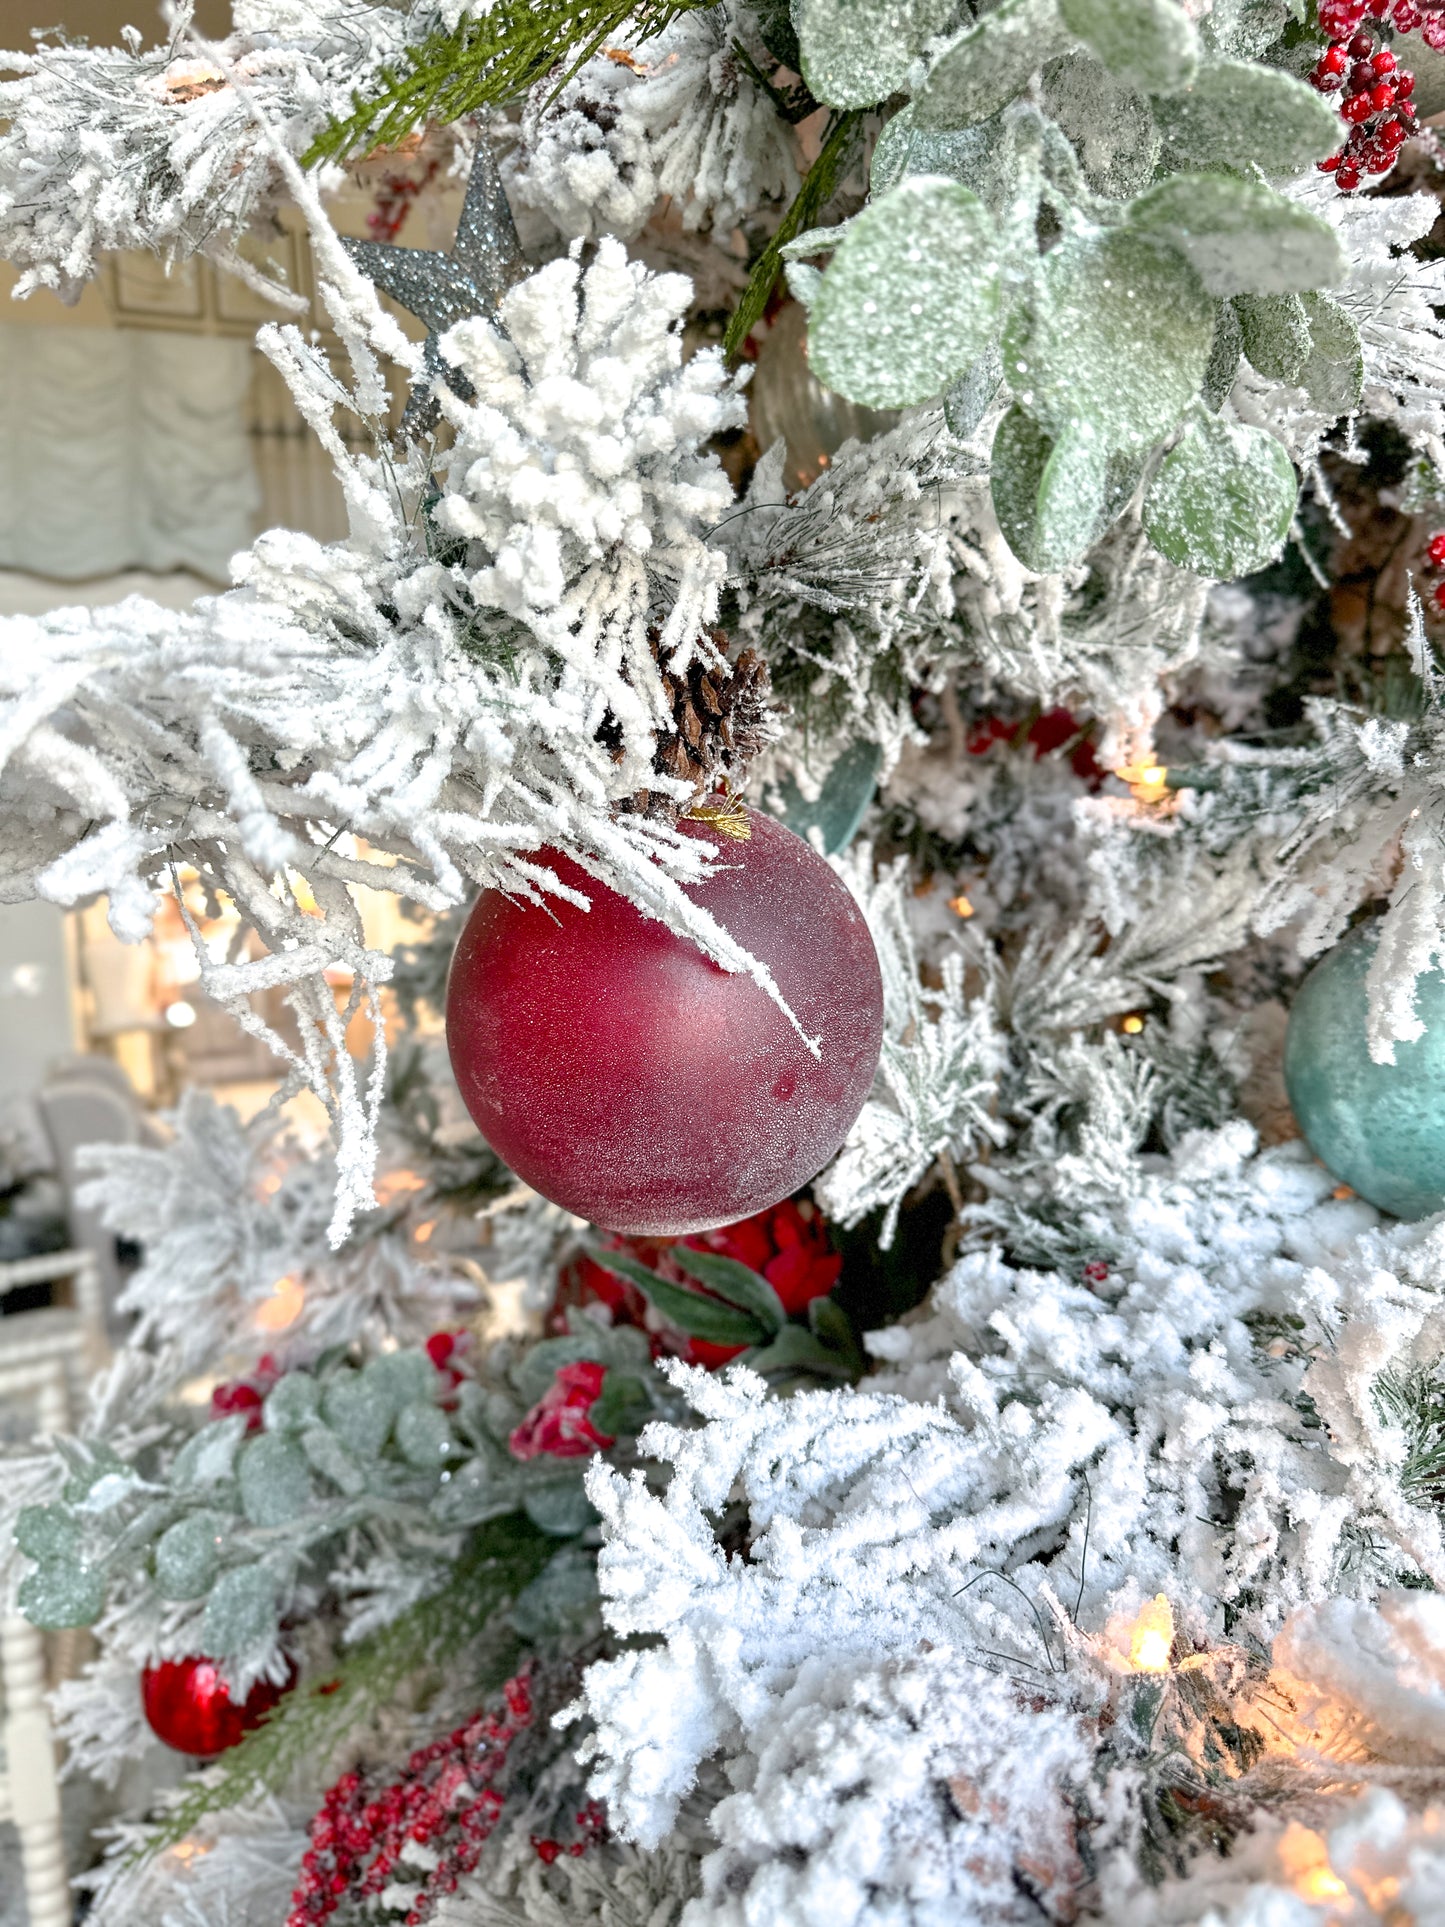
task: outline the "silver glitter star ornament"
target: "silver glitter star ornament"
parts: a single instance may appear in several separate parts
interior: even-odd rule
[[[494,314],[503,295],[527,270],[495,161],[485,140],[480,135],[452,249],[447,253],[342,237],[344,245],[356,265],[381,289],[428,326],[422,373],[410,396],[402,422],[402,432],[414,435],[429,433],[439,419],[434,387],[442,377],[466,401],[474,397],[467,377],[441,360],[438,338],[457,322],[469,316]]]

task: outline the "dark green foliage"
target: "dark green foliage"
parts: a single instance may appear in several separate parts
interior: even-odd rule
[[[320,134],[304,158],[307,165],[395,144],[423,124],[449,124],[481,109],[513,101],[555,71],[558,88],[615,34],[625,31],[628,42],[649,39],[703,0],[499,0],[489,13],[433,35],[408,53],[409,72],[385,72],[373,96],[354,96],[354,113]]]
[[[1428,1368],[1418,1367],[1407,1372],[1385,1371],[1375,1380],[1374,1397],[1377,1412],[1384,1423],[1400,1427],[1405,1434],[1405,1454],[1398,1477],[1403,1494],[1416,1504],[1438,1506],[1445,1502],[1445,1378]]]

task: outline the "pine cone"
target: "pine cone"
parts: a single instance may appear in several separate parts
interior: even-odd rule
[[[747,648],[735,662],[710,667],[695,657],[680,675],[660,667],[660,676],[673,711],[675,730],[659,742],[653,765],[660,775],[690,780],[697,800],[721,788],[724,778],[736,788],[754,758],[771,738],[771,688],[767,665],[754,649]],[[625,807],[647,814],[664,807],[671,814],[678,806],[646,789],[638,791]],[[726,656],[728,637],[716,629],[709,634],[720,655]],[[654,652],[659,638],[652,637]]]

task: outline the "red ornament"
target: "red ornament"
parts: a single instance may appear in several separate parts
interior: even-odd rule
[[[174,1750],[200,1759],[212,1759],[236,1744],[248,1732],[260,1724],[288,1691],[295,1678],[294,1668],[282,1686],[259,1680],[240,1705],[232,1699],[215,1662],[200,1656],[148,1666],[142,1674],[141,1686],[144,1715],[156,1736]]]
[[[591,912],[554,898],[544,907],[511,901],[496,890],[485,892],[468,921],[453,960],[447,994],[447,1031],[453,1069],[467,1109],[497,1154],[533,1189],[602,1228],[633,1235],[680,1235],[732,1222],[785,1198],[812,1178],[838,1149],[869,1093],[882,1041],[882,987],[878,963],[862,913],[822,857],[773,818],[750,811],[751,840],[726,846],[719,869],[690,894],[767,969],[820,1054],[816,1058],[776,1004],[748,974],[727,974],[695,948],[555,852],[542,853],[562,880],[591,899]],[[712,840],[707,824],[683,819],[681,833]]]

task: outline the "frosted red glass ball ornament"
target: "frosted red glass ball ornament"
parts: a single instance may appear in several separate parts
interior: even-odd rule
[[[181,1753],[203,1759],[212,1759],[236,1744],[248,1732],[258,1725],[291,1688],[295,1670],[282,1686],[259,1680],[241,1703],[233,1700],[216,1663],[197,1655],[177,1661],[162,1662],[144,1669],[141,1681],[143,1710],[150,1728],[164,1744]]]
[[[881,1047],[883,1007],[879,966],[867,925],[850,893],[811,846],[764,813],[749,812],[750,840],[723,843],[719,868],[689,892],[771,975],[808,1036],[820,1040],[817,1058],[777,1004],[748,974],[725,972],[697,949],[553,851],[543,855],[562,880],[590,897],[590,912],[552,897],[544,908],[484,892],[468,922],[453,957],[447,993],[447,1035],[456,1081],[474,1121],[498,1155],[533,1189],[600,1228],[630,1235],[681,1235],[731,1224],[775,1204],[809,1182],[837,1151],[869,1093]],[[720,843],[705,823],[682,820],[682,832]]]

